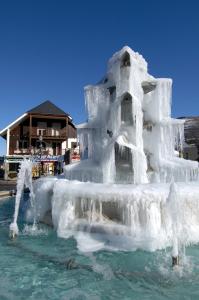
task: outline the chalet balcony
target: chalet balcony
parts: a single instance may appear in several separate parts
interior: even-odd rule
[[[21,148],[16,150],[10,151],[10,155],[42,155],[46,156],[51,155],[62,155],[62,153],[61,148],[50,149],[46,150],[45,148],[40,149],[36,147],[31,147],[31,150],[30,148],[26,149]]]
[[[30,149],[25,149],[22,148],[18,149],[14,149],[16,150],[11,149],[10,152],[11,155],[31,155],[31,153]]]
[[[37,137],[41,136],[45,138],[51,138],[55,139],[59,138],[66,139],[67,134],[66,129],[66,127],[61,129],[57,129],[51,128],[41,129],[37,127],[32,127],[31,134],[32,137]]]

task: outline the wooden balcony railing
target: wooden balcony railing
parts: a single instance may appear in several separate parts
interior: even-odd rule
[[[31,134],[33,136],[39,136],[37,137],[41,136],[46,137],[63,138],[66,138],[66,128],[58,129],[51,128],[41,129],[37,127],[32,127]]]
[[[10,155],[30,155],[31,153],[30,149],[28,149],[30,148],[26,149],[21,148],[16,150],[11,149],[10,151]]]
[[[50,150],[50,151],[43,148],[42,150],[39,149],[35,147],[31,147],[31,150],[30,148],[26,149],[23,149],[21,148],[17,150],[12,150],[10,151],[10,155],[46,155],[44,156],[51,155],[62,155],[62,151],[61,148],[53,149]]]

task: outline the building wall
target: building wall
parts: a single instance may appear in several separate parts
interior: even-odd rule
[[[18,149],[17,148],[17,140],[19,143],[20,137],[20,127],[18,124],[18,126],[11,130],[10,131],[10,140],[9,155],[14,155]]]
[[[68,125],[68,138],[76,138],[77,136],[76,128],[70,123]]]

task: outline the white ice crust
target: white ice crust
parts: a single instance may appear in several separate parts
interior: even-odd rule
[[[131,250],[142,249],[152,251],[165,248],[169,246],[173,246],[173,242],[177,238],[179,243],[186,245],[199,242],[199,187],[197,182],[175,184],[175,189],[173,192],[173,184],[162,183],[134,185],[124,184],[110,184],[88,183],[76,181],[70,181],[63,179],[55,179],[45,178],[38,181],[35,185],[37,220],[42,220],[46,212],[51,208],[53,225],[60,237],[67,238],[73,236],[76,238],[79,249],[83,251],[95,251],[100,249],[123,250]]]
[[[131,183],[136,184],[152,182],[169,182],[173,179],[176,181],[190,181],[198,179],[198,163],[186,160],[180,157],[176,157],[176,153],[182,154],[184,137],[184,120],[171,119],[171,107],[172,79],[157,79],[147,73],[147,64],[143,57],[128,47],[124,47],[121,51],[118,52],[109,60],[107,74],[99,84],[85,87],[85,97],[88,116],[88,122],[78,126],[78,131],[82,161],[74,165],[65,166],[65,178],[73,180],[109,183]]]

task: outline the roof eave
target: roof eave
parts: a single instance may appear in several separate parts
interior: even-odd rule
[[[12,127],[16,125],[22,120],[29,115],[27,114],[29,113],[25,113],[22,115],[14,121],[11,123],[6,127],[0,131],[0,136],[2,136],[2,137],[6,134],[7,130],[12,128]]]

